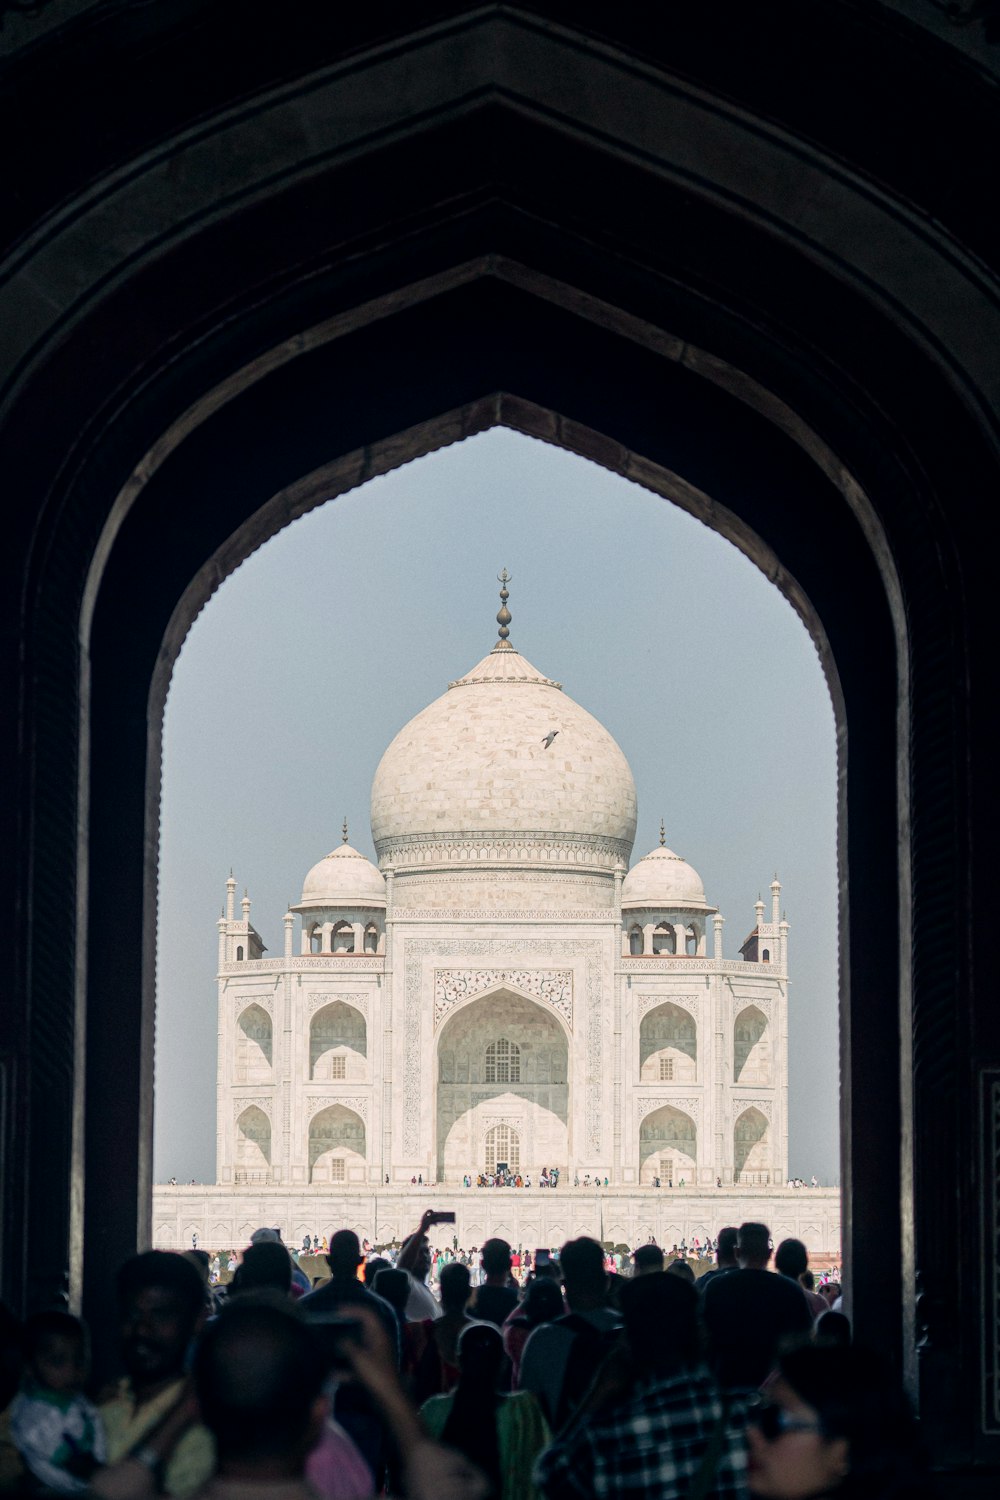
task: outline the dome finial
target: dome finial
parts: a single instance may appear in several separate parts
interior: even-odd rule
[[[348,842],[348,822],[345,814],[342,826],[342,843],[347,844]]]
[[[665,828],[664,821],[661,817],[660,823],[659,838],[660,847],[665,847]]]
[[[506,586],[512,579],[504,567],[502,573],[497,577],[502,586],[500,592],[501,608],[495,616],[499,627],[498,634],[499,638],[494,650],[506,649],[513,650],[509,642],[509,627],[512,617],[507,605],[509,594]]]

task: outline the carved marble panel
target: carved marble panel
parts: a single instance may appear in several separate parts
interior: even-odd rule
[[[367,1122],[368,1114],[368,1098],[364,1096],[350,1096],[335,1094],[325,1095],[307,1095],[306,1100],[306,1113],[310,1120],[322,1110],[335,1105],[340,1105],[356,1113]]]
[[[356,1008],[367,1017],[368,1013],[368,996],[364,993],[344,993],[325,991],[316,992],[312,991],[307,993],[307,1009],[312,1012],[336,1001],[341,1001]]]
[[[479,993],[505,984],[551,1006],[561,1014],[571,1029],[573,1021],[573,975],[570,969],[542,970],[488,968],[484,969],[438,969],[434,976],[434,1024],[436,1030],[453,1006]]]

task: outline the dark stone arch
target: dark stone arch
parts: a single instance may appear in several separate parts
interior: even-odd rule
[[[106,1220],[87,1236],[87,1305],[106,1323],[110,1269],[136,1235],[136,1207],[148,1190],[152,926],[156,811],[143,786],[158,757],[157,695],[147,734],[148,690],[213,583],[305,502],[288,490],[322,465],[340,464],[338,487],[497,420],[575,448],[697,509],[758,559],[820,625],[841,708],[844,910],[855,917],[843,934],[846,1242],[890,1244],[909,1297],[918,1260],[931,1296],[924,1364],[980,1372],[998,1353],[993,1308],[971,1247],[955,1269],[951,1225],[977,1216],[990,1136],[979,1115],[990,1068],[1000,1065],[1000,1018],[989,1005],[989,920],[975,921],[977,890],[991,891],[994,805],[977,794],[977,749],[996,729],[992,694],[969,687],[992,674],[992,561],[978,534],[997,487],[996,412],[967,351],[977,307],[995,308],[996,229],[980,206],[996,113],[983,78],[908,23],[833,3],[822,7],[824,36],[839,48],[858,108],[823,113],[824,88],[804,87],[791,10],[748,69],[689,17],[673,65],[700,82],[724,122],[732,99],[783,123],[803,159],[829,147],[816,179],[841,188],[855,170],[855,201],[881,197],[917,246],[937,244],[939,305],[952,311],[950,336],[931,337],[906,305],[907,254],[887,266],[885,285],[864,282],[856,246],[822,265],[796,224],[756,219],[750,203],[722,199],[708,179],[639,162],[623,148],[490,103],[458,124],[441,123],[228,209],[95,287],[89,304],[40,340],[0,421],[11,507],[3,571],[13,685],[3,846],[12,850],[16,1016],[5,1034],[7,1159],[29,1165],[4,1183],[4,1287],[23,1301],[32,1246],[33,1296],[44,1301],[69,1267],[81,1286],[81,1202],[101,1200]],[[186,93],[182,45],[157,109],[141,121],[115,116],[92,160],[43,130],[14,203],[20,237],[116,166],[183,128],[182,106],[210,130],[212,112],[297,69],[283,45],[273,73],[249,70],[242,37],[212,17],[212,44],[236,43],[232,66]],[[113,498],[164,433],[223,378],[236,383],[227,409],[196,415],[183,448],[201,482],[188,496],[178,451],[101,545]],[[872,1341],[912,1350],[912,1306],[857,1259],[853,1286],[858,1324]],[[253,381],[252,361],[331,314],[346,320],[335,357],[295,354],[296,379]],[[25,66],[38,119],[66,119],[73,80],[38,48]],[[55,889],[77,900],[85,946],[36,944],[31,920]],[[259,412],[302,417],[253,483],[253,428]],[[993,1439],[971,1414],[952,1423],[949,1451],[982,1456]],[[81,659],[79,622],[90,562],[102,546],[88,664]],[[135,36],[85,78],[92,98],[128,60]],[[87,1017],[88,1083],[74,1082],[77,1018]],[[335,423],[317,427],[318,391],[346,393]],[[123,1054],[138,1062],[118,1097],[99,1099]],[[351,211],[336,243],[323,208],[336,201]],[[917,152],[904,132],[934,119],[936,137]],[[605,20],[625,54],[637,45],[624,19]],[[307,55],[312,69],[336,52],[329,37]],[[106,36],[120,20],[112,5],[93,24]],[[664,62],[644,35],[642,68]],[[984,1409],[968,1374],[966,1413]],[[395,14],[380,42],[414,23]],[[87,1112],[86,1158],[73,1114]],[[67,833],[84,827],[81,861]],[[162,577],[144,568],[154,542]],[[881,109],[890,80],[899,109]],[[864,1123],[866,1157],[851,1153]],[[981,303],[962,300],[976,276]],[[345,49],[374,39],[351,30]]]

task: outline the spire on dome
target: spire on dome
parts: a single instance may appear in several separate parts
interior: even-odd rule
[[[342,826],[342,844],[348,844],[348,824],[346,814],[345,814]]]
[[[504,567],[498,579],[501,585],[500,595],[501,608],[495,616],[499,627],[498,634],[498,643],[492,648],[496,651],[514,649],[509,642],[509,627],[512,617],[511,613],[507,607],[509,593],[506,586],[512,579]]]
[[[666,847],[665,842],[665,828],[664,821],[661,817],[660,823],[659,836],[659,843],[660,847]]]

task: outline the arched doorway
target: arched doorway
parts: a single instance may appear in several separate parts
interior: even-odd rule
[[[639,1179],[642,1186],[652,1186],[657,1178],[663,1187],[691,1185],[697,1182],[697,1130],[694,1120],[682,1110],[669,1105],[665,1105],[645,1116],[641,1122],[639,1140]]]
[[[456,1183],[505,1161],[513,1168],[513,1160],[503,1150],[516,1154],[519,1169],[537,1175],[543,1166],[566,1168],[569,1148],[569,1055],[565,1031],[551,1010],[510,990],[500,990],[466,1004],[443,1024],[437,1042],[437,1180]]]

